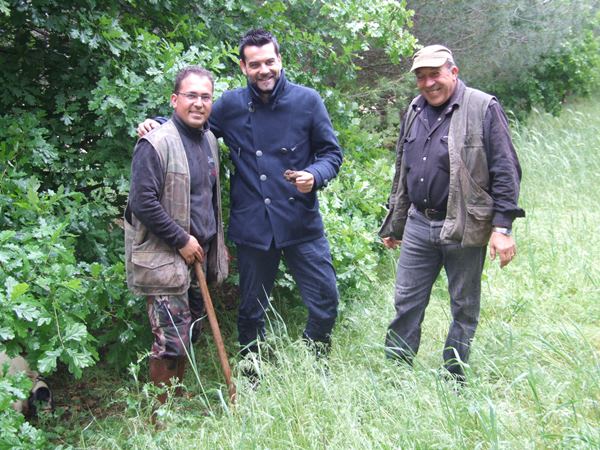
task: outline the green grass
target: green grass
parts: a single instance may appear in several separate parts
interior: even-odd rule
[[[374,288],[370,297],[350,299],[338,323],[328,371],[307,352],[298,338],[303,319],[296,302],[291,308],[279,298],[274,305],[286,319],[287,327],[275,313],[269,343],[274,355],[263,365],[264,379],[256,392],[238,377],[238,405],[233,409],[228,408],[212,340],[207,338],[195,348],[199,362],[199,381],[189,373],[185,384],[199,396],[192,400],[177,400],[165,410],[166,430],[157,433],[148,425],[149,387],[127,375],[105,384],[104,394],[117,402],[105,417],[92,418],[84,413],[73,415],[66,424],[51,418],[45,425],[57,428],[56,441],[84,448],[333,449],[461,448],[600,448],[600,246],[597,241],[600,229],[600,102],[588,101],[569,105],[559,118],[536,113],[527,125],[514,130],[515,143],[523,166],[522,203],[528,214],[514,225],[519,256],[504,270],[489,261],[484,274],[481,318],[470,361],[468,386],[458,392],[440,378],[441,353],[450,319],[445,279],[436,284],[423,327],[422,346],[413,371],[384,360],[382,347],[384,331],[393,314],[392,295],[396,253],[389,253],[384,262],[390,275]],[[230,349],[234,314],[221,316]],[[146,370],[142,361],[140,376]]]

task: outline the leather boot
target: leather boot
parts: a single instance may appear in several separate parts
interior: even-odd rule
[[[177,367],[177,359],[149,359],[150,378],[154,385],[160,387],[166,387],[171,386],[170,378],[178,378]],[[164,404],[167,398],[167,393],[165,392],[156,397],[161,404]]]
[[[177,359],[177,376],[179,384],[183,383],[187,359],[186,357],[181,357]],[[185,390],[182,386],[178,386],[175,390],[175,397],[186,397],[187,392]]]
[[[151,359],[149,361],[149,366],[150,378],[154,385],[158,387],[167,387],[171,386],[171,378],[177,377],[177,359]],[[158,421],[156,411],[157,407],[154,407],[152,411],[150,419],[152,424],[156,430],[160,430],[165,425]],[[167,392],[165,392],[156,396],[160,404],[165,404],[167,397]]]

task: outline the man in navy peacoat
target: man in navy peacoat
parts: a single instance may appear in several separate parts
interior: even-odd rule
[[[225,92],[214,104],[210,120],[210,128],[217,137],[222,137],[229,149],[234,168],[230,184],[231,208],[228,235],[237,247],[241,299],[238,320],[239,339],[243,353],[257,350],[257,342],[265,336],[264,315],[282,256],[299,288],[302,299],[309,311],[303,338],[326,350],[330,344],[330,335],[337,316],[338,295],[335,272],[321,217],[316,193],[337,175],[343,159],[342,152],[323,101],[315,90],[289,82],[284,75],[277,39],[265,30],[251,30],[240,41],[240,67],[248,80],[247,87]],[[139,133],[156,126],[156,122],[146,121],[137,128]]]

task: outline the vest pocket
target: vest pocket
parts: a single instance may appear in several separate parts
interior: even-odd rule
[[[476,246],[482,246],[486,244],[491,233],[492,224],[491,223],[494,211],[492,206],[469,205],[465,206],[467,211],[465,223],[465,228],[462,245],[465,247]]]
[[[490,235],[492,226],[491,223],[494,211],[493,208],[494,203],[492,198],[471,176],[468,170],[463,167],[464,182],[463,186],[465,198],[465,221],[462,242],[463,247],[479,246],[486,245]]]
[[[164,288],[168,290],[179,290],[184,291],[187,287],[187,279],[188,269],[184,260],[173,252],[161,251],[139,251],[134,248],[131,255],[131,260],[133,267],[133,282],[134,286],[143,290],[150,288],[157,289]]]

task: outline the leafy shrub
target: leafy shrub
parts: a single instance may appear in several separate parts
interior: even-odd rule
[[[280,38],[286,69],[292,79],[320,90],[345,141],[357,139],[343,129],[355,126],[356,108],[339,92],[351,88],[359,67],[359,54],[373,44],[383,47],[392,59],[411,51],[415,39],[403,30],[411,17],[402,3],[379,0],[365,4],[359,1],[276,1],[259,3],[249,0],[193,4],[179,0],[146,3],[142,11],[130,2],[65,2],[61,1],[0,2],[0,63],[3,67],[0,80],[6,88],[0,96],[0,251],[0,347],[12,353],[24,352],[40,372],[51,373],[61,362],[77,377],[103,354],[116,365],[128,361],[148,333],[143,303],[127,294],[124,280],[122,238],[119,223],[128,188],[128,166],[134,142],[134,125],[149,114],[170,112],[166,101],[174,75],[181,66],[192,63],[203,65],[217,74],[216,92],[245,84],[237,66],[237,39],[248,29],[259,25],[270,29]],[[371,215],[370,197],[376,197],[376,191],[349,153],[344,170],[347,174],[323,196],[324,216],[334,240],[334,254],[342,288],[348,292],[365,291],[369,273],[378,261],[372,245],[377,222]],[[1,405],[7,429],[16,436],[10,446],[25,446],[43,437]],[[352,221],[344,222],[342,208],[352,208]]]
[[[43,374],[54,371],[58,360],[64,362],[73,374],[80,377],[82,368],[92,365],[98,359],[98,346],[112,342],[117,329],[121,343],[131,342],[135,337],[135,314],[139,312],[124,290],[122,262],[110,267],[78,260],[76,253],[76,236],[68,231],[80,220],[79,212],[88,210],[80,193],[67,194],[63,191],[40,193],[38,180],[32,177],[3,182],[3,199],[10,199],[13,223],[18,220],[18,229],[0,231],[0,285],[4,287],[0,292],[0,324],[1,347],[12,353],[25,352]],[[6,188],[11,186],[13,190],[7,193]],[[122,320],[114,323],[116,317]]]
[[[0,65],[0,81],[5,88],[0,96],[0,325],[0,347],[12,354],[26,353],[30,363],[44,373],[52,373],[62,363],[76,376],[103,356],[117,366],[128,362],[148,335],[143,303],[126,292],[120,219],[128,190],[128,172],[134,140],[134,125],[149,114],[169,114],[167,101],[173,77],[180,67],[191,63],[203,65],[217,75],[216,93],[246,83],[237,66],[237,39],[249,28],[261,26],[271,30],[280,38],[286,70],[292,79],[320,90],[341,134],[352,135],[344,129],[356,127],[356,108],[340,91],[352,88],[360,63],[360,53],[372,46],[380,46],[394,60],[411,51],[415,39],[405,31],[411,16],[402,3],[377,0],[366,5],[358,0],[257,2],[248,0],[194,4],[180,0],[146,3],[141,10],[131,2],[34,2],[0,2]],[[376,196],[375,187],[369,187],[368,175],[351,161],[351,149],[344,170],[353,178],[342,178],[323,198],[325,217],[336,240],[334,253],[344,289],[365,289],[366,281],[361,277],[377,263],[372,251],[374,222],[367,199]],[[3,402],[0,410],[13,424],[11,430],[16,430],[23,424],[7,413]],[[343,223],[341,208],[353,208],[351,222]],[[362,262],[360,274],[352,269],[357,259]],[[34,434],[21,440],[22,445],[34,440]]]
[[[597,36],[591,31],[587,31],[581,40],[577,38],[572,38],[562,43],[558,50],[540,56],[538,64],[528,71],[522,73],[519,82],[510,84],[498,83],[495,91],[500,98],[505,99],[507,106],[521,112],[528,112],[535,106],[540,106],[555,115],[559,114],[566,99],[569,95],[588,95],[600,87],[600,46]]]
[[[48,442],[44,433],[38,430],[25,421],[24,416],[13,410],[11,406],[14,401],[26,399],[32,386],[32,382],[25,374],[21,373],[13,376],[6,373],[3,367],[0,367],[0,431],[0,449],[33,449],[48,448]]]
[[[129,344],[134,341],[139,327],[134,319],[139,313],[125,289],[121,252],[122,246],[121,232],[114,220],[120,209],[112,205],[118,193],[108,184],[84,193],[61,185],[55,190],[43,187],[49,175],[48,170],[57,164],[58,152],[49,142],[47,130],[39,126],[39,115],[24,113],[17,120],[4,116],[0,117],[0,145],[0,230],[0,293],[0,349],[7,348],[11,354],[25,352],[33,364],[44,374],[54,371],[58,361],[64,362],[73,374],[80,377],[82,368],[89,366],[97,360],[99,347],[117,342]]]
[[[336,270],[338,283],[343,299],[359,297],[368,293],[377,282],[376,271],[383,248],[377,233],[385,212],[385,203],[393,173],[393,164],[379,154],[372,164],[364,165],[349,159],[345,164],[339,177],[320,198],[321,208]],[[375,155],[378,149],[374,149],[370,154]]]

